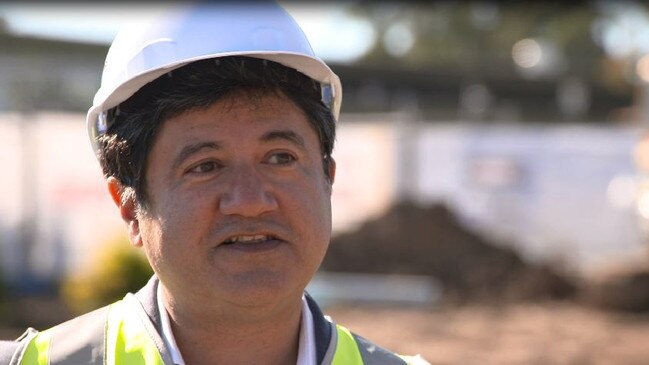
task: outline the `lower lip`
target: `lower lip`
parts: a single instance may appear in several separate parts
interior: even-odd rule
[[[223,244],[219,246],[219,248],[246,252],[255,253],[264,252],[272,250],[278,247],[283,241],[279,240],[266,240],[268,241],[263,241],[248,243],[239,243]]]

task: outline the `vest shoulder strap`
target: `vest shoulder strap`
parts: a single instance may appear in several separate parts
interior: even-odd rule
[[[76,365],[80,364],[95,365],[115,364],[126,365],[164,365],[159,349],[158,338],[151,335],[155,330],[141,307],[133,295],[129,294],[122,300],[58,325],[35,335],[29,341],[24,352],[16,364],[25,365]]]
[[[336,331],[332,336],[332,342],[335,340],[336,346],[331,360],[327,359],[323,364],[339,365],[406,365],[410,363],[398,355],[379,346],[364,338],[353,333],[343,326],[335,324]]]
[[[369,365],[404,365],[408,364],[404,359],[404,358],[394,353],[375,344],[359,335],[353,334],[354,339],[359,349],[364,364]]]
[[[0,341],[0,364],[16,365],[20,364],[23,355],[28,345],[38,332],[38,331],[30,327],[18,338],[14,341]]]
[[[22,365],[44,364],[51,365],[85,364],[94,365],[103,365],[105,361],[105,350],[104,346],[105,340],[106,323],[109,307],[104,307],[65,322],[42,332],[36,334],[30,340],[18,363]]]
[[[4,341],[0,341],[0,364],[10,364],[13,356],[17,351],[21,344],[21,342],[17,341],[8,341],[2,340]]]
[[[133,365],[165,365],[161,349],[163,345],[160,337],[137,298],[132,294],[127,294],[123,300],[112,305],[107,322],[106,341],[106,364]]]

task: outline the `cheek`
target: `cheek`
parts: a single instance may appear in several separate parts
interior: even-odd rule
[[[153,208],[160,228],[160,233],[157,238],[160,246],[165,250],[173,250],[182,249],[182,246],[195,243],[205,231],[210,229],[210,222],[213,218],[213,212],[211,200],[204,192],[198,192],[178,191],[172,190],[158,196],[165,196],[164,200],[158,200]]]
[[[294,186],[286,186],[282,192],[287,201],[287,207],[295,223],[310,242],[313,242],[316,247],[311,247],[316,250],[318,246],[327,245],[331,232],[331,201],[329,191],[324,183],[309,182],[311,183],[300,185],[298,189]],[[318,189],[313,188],[318,185]]]

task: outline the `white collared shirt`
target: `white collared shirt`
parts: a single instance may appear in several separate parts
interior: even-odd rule
[[[303,294],[302,299],[302,314],[299,339],[298,355],[296,365],[315,365],[316,361],[315,346],[315,337],[313,323],[313,317],[305,297]],[[157,301],[162,330],[161,336],[170,352],[173,361],[175,365],[186,365],[175,340],[171,327],[168,313],[164,306],[162,290],[161,284],[158,284],[157,293]]]

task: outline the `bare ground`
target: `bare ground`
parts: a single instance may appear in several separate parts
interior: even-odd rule
[[[372,340],[379,345],[400,353],[411,354],[420,354],[433,365],[472,364],[491,365],[539,364],[550,365],[622,365],[649,364],[649,315],[639,315],[605,312],[568,302],[552,302],[541,304],[513,304],[498,308],[493,306],[467,306],[454,308],[428,309],[365,308],[348,306],[327,308],[326,312],[338,322],[345,325],[357,333]]]

